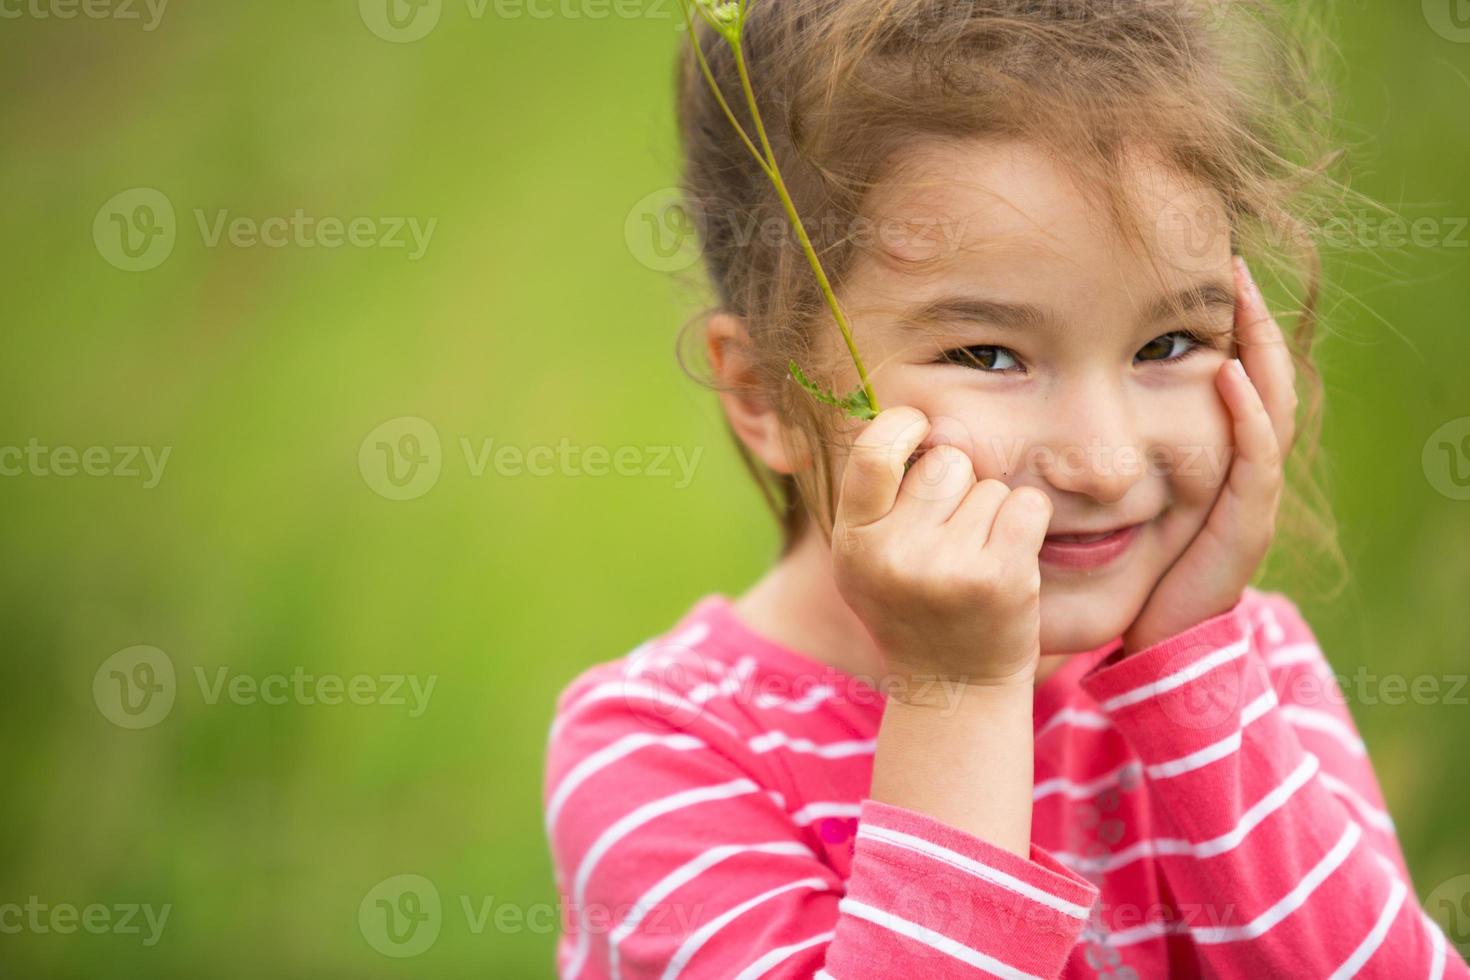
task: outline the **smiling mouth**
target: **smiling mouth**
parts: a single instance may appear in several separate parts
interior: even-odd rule
[[[1046,536],[1038,557],[1043,562],[1060,568],[1077,569],[1095,569],[1111,563],[1128,551],[1145,522],[1141,522],[1101,532],[1052,534]]]
[[[1089,543],[1101,540],[1126,529],[1126,526],[1106,531],[1088,534],[1050,534],[1046,536],[1046,540],[1051,542],[1072,543]]]

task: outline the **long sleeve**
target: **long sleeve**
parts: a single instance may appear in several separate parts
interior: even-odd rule
[[[1470,972],[1418,904],[1368,759],[1339,691],[1322,658],[1315,639],[1288,599],[1275,593],[1255,593],[1252,599],[1134,655],[1097,666],[1080,682],[1140,758],[1155,812],[1159,835],[1136,846],[1157,861],[1175,901],[1190,912],[1185,923],[1204,975],[1248,978],[1272,976],[1468,977]],[[1315,686],[1299,682],[1300,670],[1311,671]]]
[[[819,744],[824,734],[808,727],[802,737],[737,730],[737,720],[694,709],[683,695],[644,691],[637,682],[622,677],[564,695],[549,747],[546,787],[547,830],[565,910],[557,969],[564,978],[783,977],[1057,977],[1083,928],[1098,891],[1035,847],[1029,861],[914,811],[865,799],[859,801],[851,866],[846,879],[816,853],[818,839],[812,826],[823,805],[810,803],[791,813],[765,764],[781,751],[795,749],[806,759],[845,753],[851,743]]]

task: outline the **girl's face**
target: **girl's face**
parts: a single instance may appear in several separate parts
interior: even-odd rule
[[[1030,144],[979,142],[926,148],[907,159],[903,179],[880,190],[873,202],[875,248],[858,260],[841,293],[881,406],[916,406],[934,423],[925,446],[947,441],[967,451],[978,477],[1041,488],[1055,508],[1041,560],[1041,648],[1044,654],[1089,650],[1122,634],[1141,610],[1150,592],[1202,527],[1224,481],[1230,458],[1229,415],[1212,382],[1223,360],[1233,356],[1235,298],[1229,234],[1201,223],[1199,217],[1222,214],[1218,198],[1141,155],[1134,158],[1130,187],[1149,248],[1129,249],[1054,161]],[[1124,533],[1090,546],[1066,538],[1127,528]],[[895,261],[893,256],[927,259],[922,267]]]

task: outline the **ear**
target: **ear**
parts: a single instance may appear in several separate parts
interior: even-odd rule
[[[781,419],[773,407],[758,390],[750,356],[751,342],[743,317],[721,311],[711,316],[706,327],[706,339],[710,364],[723,409],[733,431],[754,456],[776,473],[789,474],[794,471],[790,454],[783,440]]]

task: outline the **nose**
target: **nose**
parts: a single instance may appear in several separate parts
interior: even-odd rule
[[[1042,477],[1059,491],[1087,496],[1101,504],[1116,504],[1145,476],[1147,442],[1134,404],[1126,396],[1121,380],[1096,375],[1059,386],[1048,406],[1049,436],[1038,448],[1036,465]]]

